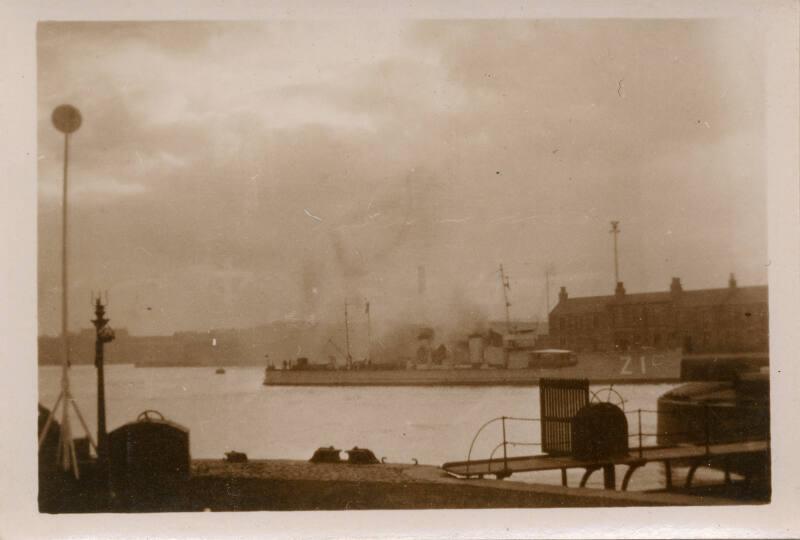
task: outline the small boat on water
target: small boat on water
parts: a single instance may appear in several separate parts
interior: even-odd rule
[[[220,367],[216,369],[215,373],[218,374],[225,374],[226,372],[226,370],[224,368]]]
[[[578,358],[576,353],[570,350],[554,349],[540,349],[538,350],[530,351],[527,368],[560,368],[578,365]]]

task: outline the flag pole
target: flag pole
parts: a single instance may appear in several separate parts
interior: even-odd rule
[[[345,325],[346,337],[346,350],[347,356],[346,360],[348,369],[352,368],[352,358],[350,350],[349,330],[348,313],[348,306],[346,300],[344,304]]]
[[[368,342],[367,357],[368,364],[371,364],[371,323],[370,304],[367,299],[365,307],[365,310],[367,317]]]

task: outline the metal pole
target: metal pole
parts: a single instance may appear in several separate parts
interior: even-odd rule
[[[346,301],[344,307],[345,320],[346,340],[346,350],[347,356],[346,360],[348,369],[350,368],[352,363],[352,359],[350,351],[349,333],[348,312],[348,306]]]
[[[603,465],[604,483],[604,489],[615,490],[615,484],[616,486],[615,477],[615,467],[613,463]]]
[[[503,473],[508,472],[507,455],[506,427],[505,421],[507,417],[503,416],[502,419],[503,444],[504,471]]]
[[[672,462],[666,459],[664,463],[665,467],[665,473],[666,487],[668,490],[672,489],[673,482],[672,481]]]
[[[615,288],[619,280],[618,257],[618,251],[617,238],[620,231],[619,226],[619,221],[612,221],[611,224],[612,228],[610,232],[613,236],[614,242],[614,261],[615,283]]]
[[[614,233],[614,256],[615,278],[615,286],[619,281],[618,257],[618,233]]]
[[[78,475],[77,463],[73,455],[72,436],[69,421],[68,405],[72,400],[70,389],[68,370],[70,366],[70,355],[68,331],[68,247],[67,243],[68,235],[68,166],[69,144],[69,133],[64,133],[64,140],[63,180],[62,189],[62,270],[61,274],[62,296],[61,302],[62,334],[62,345],[63,351],[61,389],[64,399],[62,403],[62,419],[60,432],[61,460],[61,466],[66,472],[74,463],[76,479]]]
[[[642,434],[641,409],[638,409],[638,428],[639,450],[639,458],[642,458],[643,453],[642,444]]]
[[[545,274],[546,280],[546,310],[547,308],[546,316],[549,316],[550,310],[550,305],[549,284],[549,270],[546,270]]]
[[[367,324],[368,328],[367,327],[368,333],[368,340],[367,359],[369,364],[371,364],[371,318],[370,305],[368,300],[366,303]]]
[[[95,363],[97,371],[97,404],[98,432],[97,434],[98,446],[97,452],[101,467],[105,467],[107,456],[106,408],[105,400],[104,369],[104,345],[101,335],[101,331],[108,321],[104,316],[104,308],[99,298],[97,298],[95,312],[96,318],[94,322],[96,327],[95,359]]]
[[[63,353],[62,364],[61,396],[62,420],[56,462],[65,471],[72,469],[76,479],[79,478],[78,462],[70,427],[69,418],[69,405],[78,408],[70,392],[69,378],[70,358],[68,327],[69,316],[68,305],[68,197],[68,174],[69,134],[77,130],[81,124],[80,112],[73,106],[64,104],[54,109],[51,119],[56,129],[64,134],[64,152],[62,198],[62,273],[61,277],[62,295],[62,324],[61,328]],[[54,409],[39,440],[45,439],[53,417],[57,413]]]
[[[505,307],[506,321],[507,333],[511,333],[510,313],[509,308],[511,304],[509,303],[507,294],[507,290],[509,287],[509,283],[507,278],[504,273],[503,265],[500,263],[500,268],[501,282],[503,291]]]
[[[509,282],[507,277],[504,272],[503,265],[500,263],[500,272],[505,306],[506,322],[506,333],[511,334],[512,333],[509,308],[511,304],[508,300],[507,291],[509,287]],[[508,369],[510,353],[506,347],[505,342],[502,344],[503,348],[503,352],[504,368]]]

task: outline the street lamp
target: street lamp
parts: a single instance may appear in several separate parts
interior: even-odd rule
[[[79,109],[67,104],[58,107],[52,113],[51,120],[56,129],[64,134],[64,153],[62,203],[62,299],[61,328],[63,352],[62,367],[61,392],[39,437],[39,448],[45,439],[59,405],[62,407],[62,416],[57,461],[65,471],[72,470],[75,477],[79,479],[79,470],[76,451],[70,428],[68,409],[72,405],[92,445],[97,450],[89,430],[70,391],[69,377],[70,355],[68,336],[68,241],[68,166],[69,136],[81,127],[82,119]]]

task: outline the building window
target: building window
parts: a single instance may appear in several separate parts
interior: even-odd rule
[[[709,310],[707,310],[702,313],[703,327],[703,328],[707,329],[711,327],[713,318],[713,313]]]
[[[559,327],[561,332],[567,331],[566,330],[566,318],[564,317],[560,317],[559,322]]]

